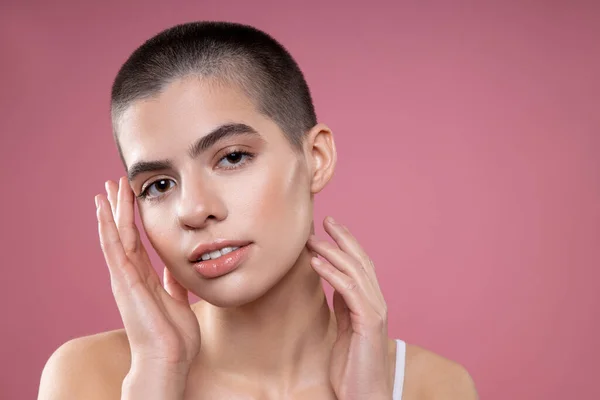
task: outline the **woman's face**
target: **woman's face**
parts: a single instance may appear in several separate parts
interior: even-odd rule
[[[161,259],[180,283],[198,296],[217,306],[237,306],[256,299],[277,283],[291,268],[305,249],[306,241],[311,231],[315,168],[309,145],[302,152],[295,151],[275,122],[260,114],[242,91],[231,85],[217,84],[194,76],[172,82],[157,96],[133,103],[122,116],[118,127],[119,141],[146,234]],[[215,243],[224,240],[241,241],[248,244],[243,250],[242,261],[231,271],[216,277],[209,276],[219,272],[210,259],[198,273],[198,263],[189,260],[198,245]],[[218,138],[223,131],[230,133]],[[203,145],[193,146],[203,140]]]

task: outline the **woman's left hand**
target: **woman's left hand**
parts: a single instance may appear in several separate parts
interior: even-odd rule
[[[311,263],[316,272],[334,288],[333,303],[337,324],[337,337],[332,350],[330,364],[330,379],[337,398],[341,400],[375,400],[392,398],[393,383],[390,379],[391,362],[388,351],[387,318],[387,307],[376,277],[373,263],[355,239],[345,227],[328,218],[324,221],[324,228],[338,246],[311,236],[306,246],[324,259],[313,257]]]

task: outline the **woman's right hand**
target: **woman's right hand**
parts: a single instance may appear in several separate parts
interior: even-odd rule
[[[122,177],[117,184],[111,181],[106,182],[107,196],[96,195],[100,242],[110,273],[112,291],[122,318],[131,349],[131,375],[139,375],[139,371],[153,371],[159,374],[187,377],[192,362],[200,350],[201,336],[197,319],[190,306],[187,290],[174,279],[167,268],[164,269],[164,289],[151,263],[149,257],[142,243],[134,219],[134,195],[126,178]]]

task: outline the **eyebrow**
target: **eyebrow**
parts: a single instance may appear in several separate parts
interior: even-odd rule
[[[188,156],[193,159],[197,158],[200,155],[215,144],[227,138],[235,136],[249,135],[254,136],[261,136],[256,130],[246,124],[238,123],[232,123],[219,126],[206,135],[196,140],[188,149]],[[128,170],[127,175],[130,182],[134,180],[139,175],[143,173],[169,169],[173,168],[173,164],[171,160],[165,159],[166,160],[148,161],[140,161],[133,164]]]

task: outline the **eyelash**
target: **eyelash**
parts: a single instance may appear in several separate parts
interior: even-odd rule
[[[226,154],[220,159],[218,163],[220,163],[228,157],[229,157],[233,154],[239,155],[245,157],[245,161],[241,161],[232,167],[226,167],[222,169],[228,170],[232,170],[236,169],[252,160],[254,158],[255,154],[242,150],[235,150]],[[162,195],[158,196],[150,197],[148,194],[149,189],[157,183],[163,181],[173,181],[170,179],[158,179],[147,185],[137,197],[137,198],[149,201],[156,201],[162,198]]]

